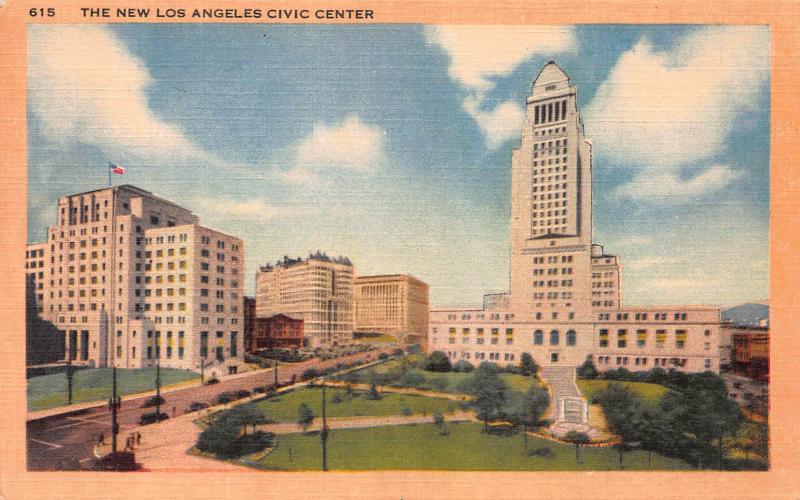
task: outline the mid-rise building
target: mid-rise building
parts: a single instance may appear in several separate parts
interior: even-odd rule
[[[501,292],[499,293],[484,294],[483,299],[483,309],[487,311],[490,310],[500,310],[500,311],[509,309],[510,305],[509,300],[509,294],[506,292]]]
[[[354,267],[347,257],[332,258],[318,251],[304,259],[293,259],[286,257],[273,265],[269,264],[260,267],[256,275],[256,317],[263,318],[283,314],[295,319],[303,319],[305,343],[310,347],[329,346],[352,342],[354,327]]]
[[[394,336],[403,341],[410,343],[424,342],[427,333],[429,308],[428,299],[428,285],[414,276],[395,274],[393,275],[360,276],[355,279],[354,287],[355,315],[355,331],[361,333],[380,333]]]
[[[65,196],[59,199],[56,224],[48,229],[47,242],[28,245],[28,272],[34,274],[38,309],[42,318],[65,332],[65,351],[72,360],[92,365],[136,368],[160,363],[164,366],[198,370],[202,361],[235,372],[243,357],[242,315],[244,245],[241,239],[202,226],[191,211],[134,186],[124,185]],[[33,253],[45,259],[30,260]]]
[[[658,367],[689,371],[719,371],[720,308],[700,306],[622,307],[622,267],[617,256],[608,254],[593,240],[592,199],[592,144],[584,135],[584,126],[577,105],[577,91],[568,76],[551,60],[540,72],[526,101],[526,114],[519,146],[511,154],[511,245],[510,288],[506,307],[496,307],[504,301],[484,298],[483,309],[431,309],[429,326],[429,350],[442,350],[454,361],[518,363],[522,353],[528,352],[542,366],[578,366],[590,355],[599,370],[622,368],[641,370]]]

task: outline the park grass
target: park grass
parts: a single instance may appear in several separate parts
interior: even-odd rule
[[[437,410],[444,413],[458,410],[459,406],[456,401],[403,394],[383,393],[378,401],[367,399],[364,394],[349,395],[345,389],[326,388],[326,414],[330,418],[361,416],[379,416],[402,415],[407,408],[406,414],[431,414]],[[318,388],[301,388],[293,391],[286,392],[270,398],[251,403],[268,418],[277,422],[296,422],[298,418],[298,407],[304,402],[318,418],[322,415],[321,404],[322,390]],[[338,403],[333,402],[337,395],[342,401]]]
[[[66,372],[33,377],[27,380],[28,411],[42,410],[67,405],[68,400]],[[106,401],[112,394],[112,368],[88,368],[75,370],[73,378],[73,404],[97,401]],[[151,367],[141,369],[117,369],[117,392],[121,396],[154,390],[156,369]],[[161,385],[165,387],[190,380],[199,379],[199,375],[191,371],[169,368],[161,368]]]
[[[662,385],[649,383],[639,382],[604,380],[577,380],[578,387],[582,393],[590,402],[601,392],[607,389],[610,383],[618,383],[624,387],[629,389],[639,396],[644,404],[654,407],[658,405],[663,395],[670,391],[668,388]]]
[[[455,372],[433,372],[427,371],[417,366],[421,358],[420,354],[412,354],[401,358],[394,359],[382,364],[358,370],[352,373],[358,376],[361,383],[370,383],[368,372],[373,369],[375,373],[387,373],[399,369],[404,363],[408,366],[407,373],[417,374],[425,378],[425,386],[436,391],[451,393],[460,393],[459,384],[470,377],[473,373]],[[501,373],[500,376],[514,391],[525,392],[534,384],[538,385],[538,381],[532,377],[527,377],[519,374]],[[440,389],[432,382],[437,379],[444,381]],[[394,381],[390,385],[402,387],[402,381]]]
[[[521,436],[500,436],[483,433],[479,423],[447,423],[447,435],[440,435],[439,430],[432,424],[388,426],[356,429],[330,430],[328,444],[328,467],[333,470],[601,470],[618,470],[618,451],[612,447],[595,448],[585,447],[580,449],[581,463],[576,462],[575,447],[533,437],[528,437],[528,451],[547,446],[554,454],[551,458],[527,456]],[[305,434],[295,433],[277,436],[278,444],[272,452],[256,462],[243,461],[239,463],[266,470],[321,470],[321,446],[319,433]],[[691,468],[686,462],[653,453],[650,466],[647,451],[637,450],[625,453],[623,463],[626,470],[682,470]]]

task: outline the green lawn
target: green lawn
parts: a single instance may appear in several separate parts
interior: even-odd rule
[[[670,390],[664,386],[657,384],[638,382],[618,381],[618,383],[634,392],[642,398],[643,403],[653,406],[657,405],[663,395]],[[602,380],[577,380],[578,387],[586,398],[591,402],[595,395],[607,388],[609,384],[616,381]]]
[[[432,424],[393,426],[330,431],[328,445],[328,465],[330,469],[350,470],[618,470],[618,452],[613,448],[581,448],[582,463],[576,463],[574,447],[536,438],[528,437],[528,450],[544,447],[550,448],[555,454],[552,458],[529,456],[525,453],[522,436],[505,437],[481,433],[481,425],[476,423],[449,424],[447,428],[450,434],[442,436]],[[288,434],[278,436],[278,445],[272,452],[256,463],[241,462],[254,467],[272,470],[321,470],[321,448],[320,435]],[[638,450],[624,454],[625,469],[690,469],[689,465],[683,461],[652,453],[652,465],[648,466],[647,452]]]
[[[413,414],[431,413],[435,411],[447,412],[460,409],[456,401],[401,394],[382,394],[380,400],[368,400],[363,394],[353,397],[348,395],[345,389],[329,388],[326,391],[327,400],[326,411],[328,417],[335,418],[340,417],[402,415],[406,407]],[[277,422],[295,422],[298,417],[298,408],[302,402],[310,407],[316,416],[321,416],[321,399],[322,391],[318,388],[301,388],[278,396],[253,403],[266,417]],[[337,395],[342,401],[338,403],[333,402]]]
[[[387,373],[399,369],[404,362],[408,367],[407,373],[420,375],[425,379],[424,388],[443,392],[458,393],[458,387],[459,383],[469,377],[472,373],[446,372],[432,372],[416,367],[421,356],[413,354],[404,357],[392,360],[382,364],[353,372],[359,378],[359,382],[370,383],[368,372],[373,369],[375,373]],[[529,389],[531,385],[535,383],[535,379],[516,374],[502,373],[501,378],[514,390],[523,392]],[[396,381],[392,385],[403,387],[402,381]]]
[[[46,409],[66,405],[68,400],[67,391],[67,378],[65,373],[58,373],[29,378],[27,382],[28,411],[32,411]],[[73,380],[73,403],[78,403],[102,400],[106,400],[111,396],[112,388],[112,368],[90,368],[75,370]],[[117,380],[118,394],[122,396],[154,389],[156,368],[145,368],[143,369],[117,369]],[[200,378],[197,373],[179,369],[161,368],[161,379],[162,387],[188,380]]]

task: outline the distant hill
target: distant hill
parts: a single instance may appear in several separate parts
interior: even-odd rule
[[[743,326],[758,326],[760,320],[769,318],[769,305],[760,303],[745,303],[722,311],[721,315],[723,320],[727,320],[732,322],[736,325]]]

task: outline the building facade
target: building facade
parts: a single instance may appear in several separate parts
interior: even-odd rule
[[[429,304],[428,299],[428,285],[420,280],[411,276],[398,274],[394,275],[360,276],[355,279],[354,286],[355,316],[355,331],[362,333],[379,333],[392,335],[410,343],[427,343],[425,339],[428,329]]]
[[[577,107],[577,90],[565,73],[551,60],[540,72],[526,101],[526,114],[519,146],[511,154],[511,251],[510,284],[507,309],[431,309],[429,328],[429,350],[442,350],[454,361],[517,363],[523,352],[529,352],[540,365],[578,366],[591,354],[599,370],[623,367],[633,370],[659,367],[690,371],[719,370],[720,308],[698,306],[622,307],[622,267],[617,256],[608,254],[592,240],[592,145],[585,137],[582,119]]]
[[[36,267],[36,283],[41,317],[65,332],[66,353],[75,361],[91,365],[135,368],[156,365],[197,370],[202,362],[234,370],[241,363],[243,354],[242,315],[244,243],[238,238],[201,226],[198,217],[186,209],[134,186],[124,185],[61,197],[58,204],[56,225],[50,227],[44,249],[44,268]],[[41,243],[28,246],[28,252],[41,255],[42,247]]]
[[[347,257],[332,258],[318,252],[304,259],[291,259],[287,257],[273,265],[268,264],[260,268],[256,275],[256,317],[263,318],[283,314],[295,319],[304,319],[304,331],[305,343],[310,347],[330,346],[352,342],[354,327],[354,267]]]
[[[254,330],[251,342],[248,346],[249,352],[255,352],[263,349],[282,348],[298,348],[302,347],[304,338],[304,321],[301,319],[295,319],[283,314],[278,314],[267,318],[255,318],[254,325]]]
[[[255,297],[245,297],[243,305],[244,343],[245,348],[250,352],[252,342],[253,334],[255,327]]]
[[[722,328],[730,331],[730,335],[732,347],[731,368],[734,373],[750,378],[762,381],[769,381],[769,328],[765,326],[738,326],[726,325]]]

